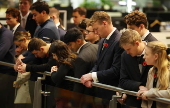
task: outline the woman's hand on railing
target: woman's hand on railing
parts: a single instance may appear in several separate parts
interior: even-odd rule
[[[138,96],[137,99],[139,99],[148,100],[146,96],[146,95],[148,91],[147,89],[141,89],[143,90],[139,90],[136,95]]]
[[[25,58],[22,54],[20,55],[19,56],[16,61],[16,63],[17,65],[21,65],[23,63],[21,59]]]
[[[117,98],[117,101],[121,104],[125,105],[125,100],[126,102],[127,95],[123,93],[121,97],[122,98]],[[116,95],[119,96],[120,95],[119,92],[116,92]]]
[[[51,73],[58,70],[58,67],[56,66],[52,66],[51,69]]]

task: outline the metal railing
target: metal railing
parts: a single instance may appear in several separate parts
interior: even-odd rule
[[[99,83],[95,83],[93,82],[92,84],[93,86],[101,88],[110,90],[115,91],[122,93],[124,93],[130,95],[136,96],[136,94],[137,92],[127,90],[121,89],[122,88],[112,86]],[[150,100],[156,101],[167,104],[170,104],[170,99],[162,98],[154,97],[156,98],[147,98]],[[65,80],[73,81],[74,82],[81,83],[80,80],[80,79],[68,76],[65,76]],[[4,65],[7,66],[12,67],[15,65],[13,64],[0,61],[0,65]],[[44,72],[39,72],[37,73],[41,74],[49,76],[52,76],[49,74],[51,73],[46,71]],[[112,98],[118,98],[116,97],[112,96],[114,97]]]

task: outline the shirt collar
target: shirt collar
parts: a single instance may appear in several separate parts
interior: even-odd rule
[[[111,36],[116,29],[115,26],[114,28],[110,34],[106,37],[106,40],[109,40]]]
[[[23,17],[21,12],[20,10],[21,20],[23,18],[27,19],[28,16],[30,12],[29,10],[28,13],[24,16]]]
[[[139,57],[145,54],[145,48],[144,48],[142,53],[139,55],[136,56]],[[145,41],[141,41],[144,42],[145,45],[147,45],[147,42]]]
[[[20,24],[19,22],[12,30],[12,31],[14,34],[17,28]]]
[[[148,29],[147,32],[140,38],[143,40],[144,40],[146,36],[150,33]]]
[[[85,42],[82,46],[81,45],[77,51],[78,55],[80,53],[80,49],[86,44],[89,42]]]

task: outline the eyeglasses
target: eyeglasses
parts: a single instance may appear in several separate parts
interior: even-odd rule
[[[95,32],[93,31],[86,30],[84,31],[87,35],[88,34],[91,32]]]

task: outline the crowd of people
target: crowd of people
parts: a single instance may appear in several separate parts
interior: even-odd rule
[[[53,7],[49,7],[45,1],[38,1],[32,4],[32,0],[20,0],[19,5],[19,9],[13,8],[8,8],[6,11],[6,22],[10,29],[5,28],[1,23],[0,26],[0,61],[2,61],[15,64],[13,68],[0,65],[1,73],[16,76],[13,87],[20,89],[24,85],[29,85],[27,80],[31,80],[35,81],[41,75],[36,72],[51,71],[51,77],[47,77],[45,83],[65,89],[76,92],[101,98],[104,106],[108,107],[109,102],[112,98],[112,95],[119,95],[121,93],[96,87],[93,87],[92,82],[96,82],[108,85],[119,87],[128,90],[137,92],[136,97],[131,95],[123,94],[117,99],[118,103],[118,108],[168,108],[170,105],[154,101],[148,100],[148,98],[153,97],[170,98],[170,73],[170,64],[169,59],[170,50],[163,42],[159,41],[151,34],[147,28],[148,26],[148,22],[145,13],[135,10],[125,16],[124,18],[127,28],[120,31],[112,24],[112,20],[108,13],[103,11],[96,11],[90,18],[86,18],[86,9],[82,7],[75,8],[72,15],[75,27],[71,28],[66,31],[65,27],[63,26],[57,9]],[[71,76],[80,79],[82,84],[64,80],[65,76]],[[9,99],[10,96],[3,95],[4,98],[0,99],[0,107],[5,107],[7,104],[5,99]],[[15,100],[25,102],[30,99],[21,99],[19,95]],[[0,83],[8,80],[5,76],[1,75]],[[0,89],[3,93],[5,89]]]

